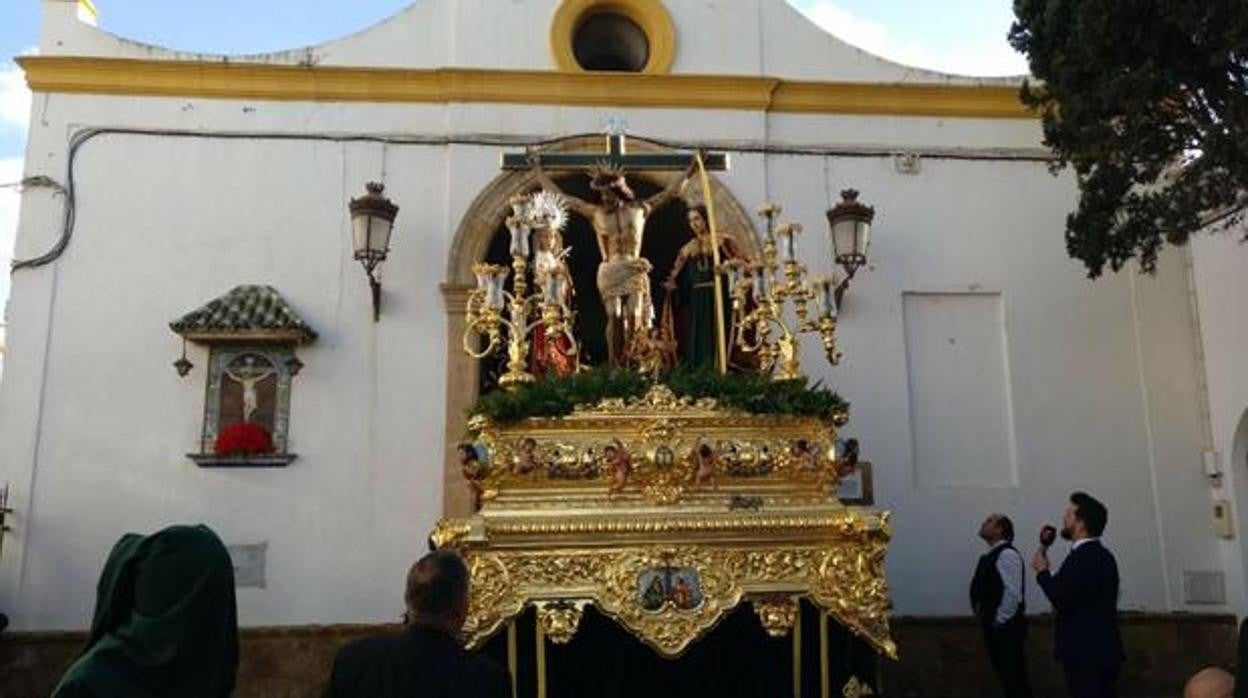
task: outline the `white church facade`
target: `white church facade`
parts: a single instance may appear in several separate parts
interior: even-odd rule
[[[864,53],[828,35],[780,0],[592,2],[588,0],[424,0],[362,32],[306,49],[252,56],[207,56],[142,45],[99,30],[88,3],[47,0],[39,55],[21,59],[34,95],[25,175],[51,181],[23,192],[0,390],[0,481],[9,483],[9,515],[0,554],[0,607],[21,631],[75,630],[88,626],[100,564],[118,536],[181,522],[206,522],[249,561],[238,595],[240,626],[391,622],[398,615],[400,582],[440,517],[466,514],[473,498],[453,458],[481,373],[461,348],[466,294],[504,219],[508,197],[536,186],[529,172],[500,170],[503,154],[597,150],[607,129],[624,130],[632,152],[725,152],[730,167],[710,174],[721,227],[740,239],[757,235],[756,204],[773,201],[805,229],[795,244],[813,275],[835,271],[825,213],[851,187],[876,210],[868,262],[846,293],[838,330],[844,360],[831,367],[811,341],[802,367],[853,405],[844,434],[857,438],[872,468],[874,505],[893,512],[887,571],[894,614],[909,617],[968,616],[967,585],[982,544],[974,534],[991,511],[1011,515],[1026,553],[1042,523],[1057,522],[1072,490],[1087,490],[1109,506],[1107,539],[1122,572],[1121,610],[1151,614],[1248,614],[1244,538],[1237,514],[1248,510],[1248,377],[1243,364],[1246,248],[1222,237],[1164,254],[1153,277],[1128,269],[1092,282],[1065,251],[1061,230],[1078,194],[1071,173],[1051,174],[1039,122],[1016,101],[1021,78],[968,78],[904,67]],[[187,456],[204,453],[231,356],[215,344],[183,339],[169,324],[241,286],[270,287],[281,297],[268,305],[305,323],[272,359],[285,463],[263,468],[218,467]],[[353,254],[349,202],[375,180],[398,208],[375,321],[368,282]],[[603,28],[611,50],[595,59],[577,41],[594,12],[626,20]],[[1028,610],[1049,610],[1036,585],[1028,585]],[[657,190],[676,175],[637,175]],[[170,366],[186,352],[186,375]]]

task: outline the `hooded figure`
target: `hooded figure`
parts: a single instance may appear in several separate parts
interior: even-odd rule
[[[233,565],[224,545],[208,527],[200,526],[172,526],[150,536],[125,534],[112,549],[98,584],[96,606],[88,645],[80,657],[71,665],[53,694],[53,698],[164,698],[223,698],[230,695],[234,687],[238,653]]]

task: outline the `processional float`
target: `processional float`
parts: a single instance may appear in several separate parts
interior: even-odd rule
[[[460,464],[479,501],[475,515],[440,521],[430,538],[436,546],[459,549],[470,564],[472,592],[466,639],[475,647],[506,630],[515,663],[515,619],[530,608],[535,610],[539,665],[547,643],[571,642],[588,607],[612,619],[663,657],[678,657],[743,601],[751,605],[767,634],[800,640],[803,601],[881,653],[894,658],[884,560],[890,535],[889,512],[842,503],[837,496],[838,479],[853,470],[858,448],[846,449],[837,432],[849,419],[848,405],[829,390],[809,384],[801,372],[799,334],[816,334],[830,363],[838,363],[837,313],[850,278],[864,264],[873,211],[850,191],[827,213],[841,277],[811,280],[795,249],[801,225],[780,222],[781,207],[763,204],[759,259],[728,264],[715,257],[717,314],[718,353],[713,371],[673,370],[654,353],[672,345],[652,323],[652,309],[635,328],[617,366],[589,369],[579,363],[575,303],[562,249],[551,249],[568,214],[558,194],[543,191],[513,197],[507,217],[511,265],[478,264],[477,288],[469,294],[464,350],[476,357],[504,353],[506,370],[469,421],[470,436],[459,448]],[[727,168],[725,155],[625,154],[622,135],[611,135],[606,153],[541,155],[540,164],[550,170],[686,169],[699,173],[704,204],[714,207],[706,170]],[[538,159],[529,154],[504,156],[505,169],[533,169]],[[727,358],[734,353],[754,357],[753,370],[729,372]],[[858,678],[833,688],[835,695],[858,690]],[[711,249],[718,253],[714,208],[710,208]],[[539,667],[537,695],[544,695],[544,667]],[[827,665],[822,668],[824,696],[829,692]],[[554,371],[550,357],[566,358]]]

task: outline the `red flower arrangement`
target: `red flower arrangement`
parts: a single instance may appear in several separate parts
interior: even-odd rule
[[[219,432],[215,442],[214,450],[217,455],[254,455],[272,453],[275,449],[269,432],[262,426],[254,423],[241,422],[227,426]]]

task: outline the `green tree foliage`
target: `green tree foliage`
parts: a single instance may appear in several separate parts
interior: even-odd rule
[[[1135,256],[1146,271],[1152,271],[1163,244],[1181,244],[1216,218],[1225,227],[1241,221],[1248,183],[1248,0],[1014,0],[1016,20],[1008,36],[1013,47],[1029,57],[1031,73],[1041,82],[1023,84],[1022,101],[1042,114],[1045,141],[1057,158],[1056,169],[1072,165],[1080,188],[1079,206],[1067,219],[1066,241],[1069,254],[1083,262],[1092,278],[1099,276],[1107,263],[1115,272]]]

